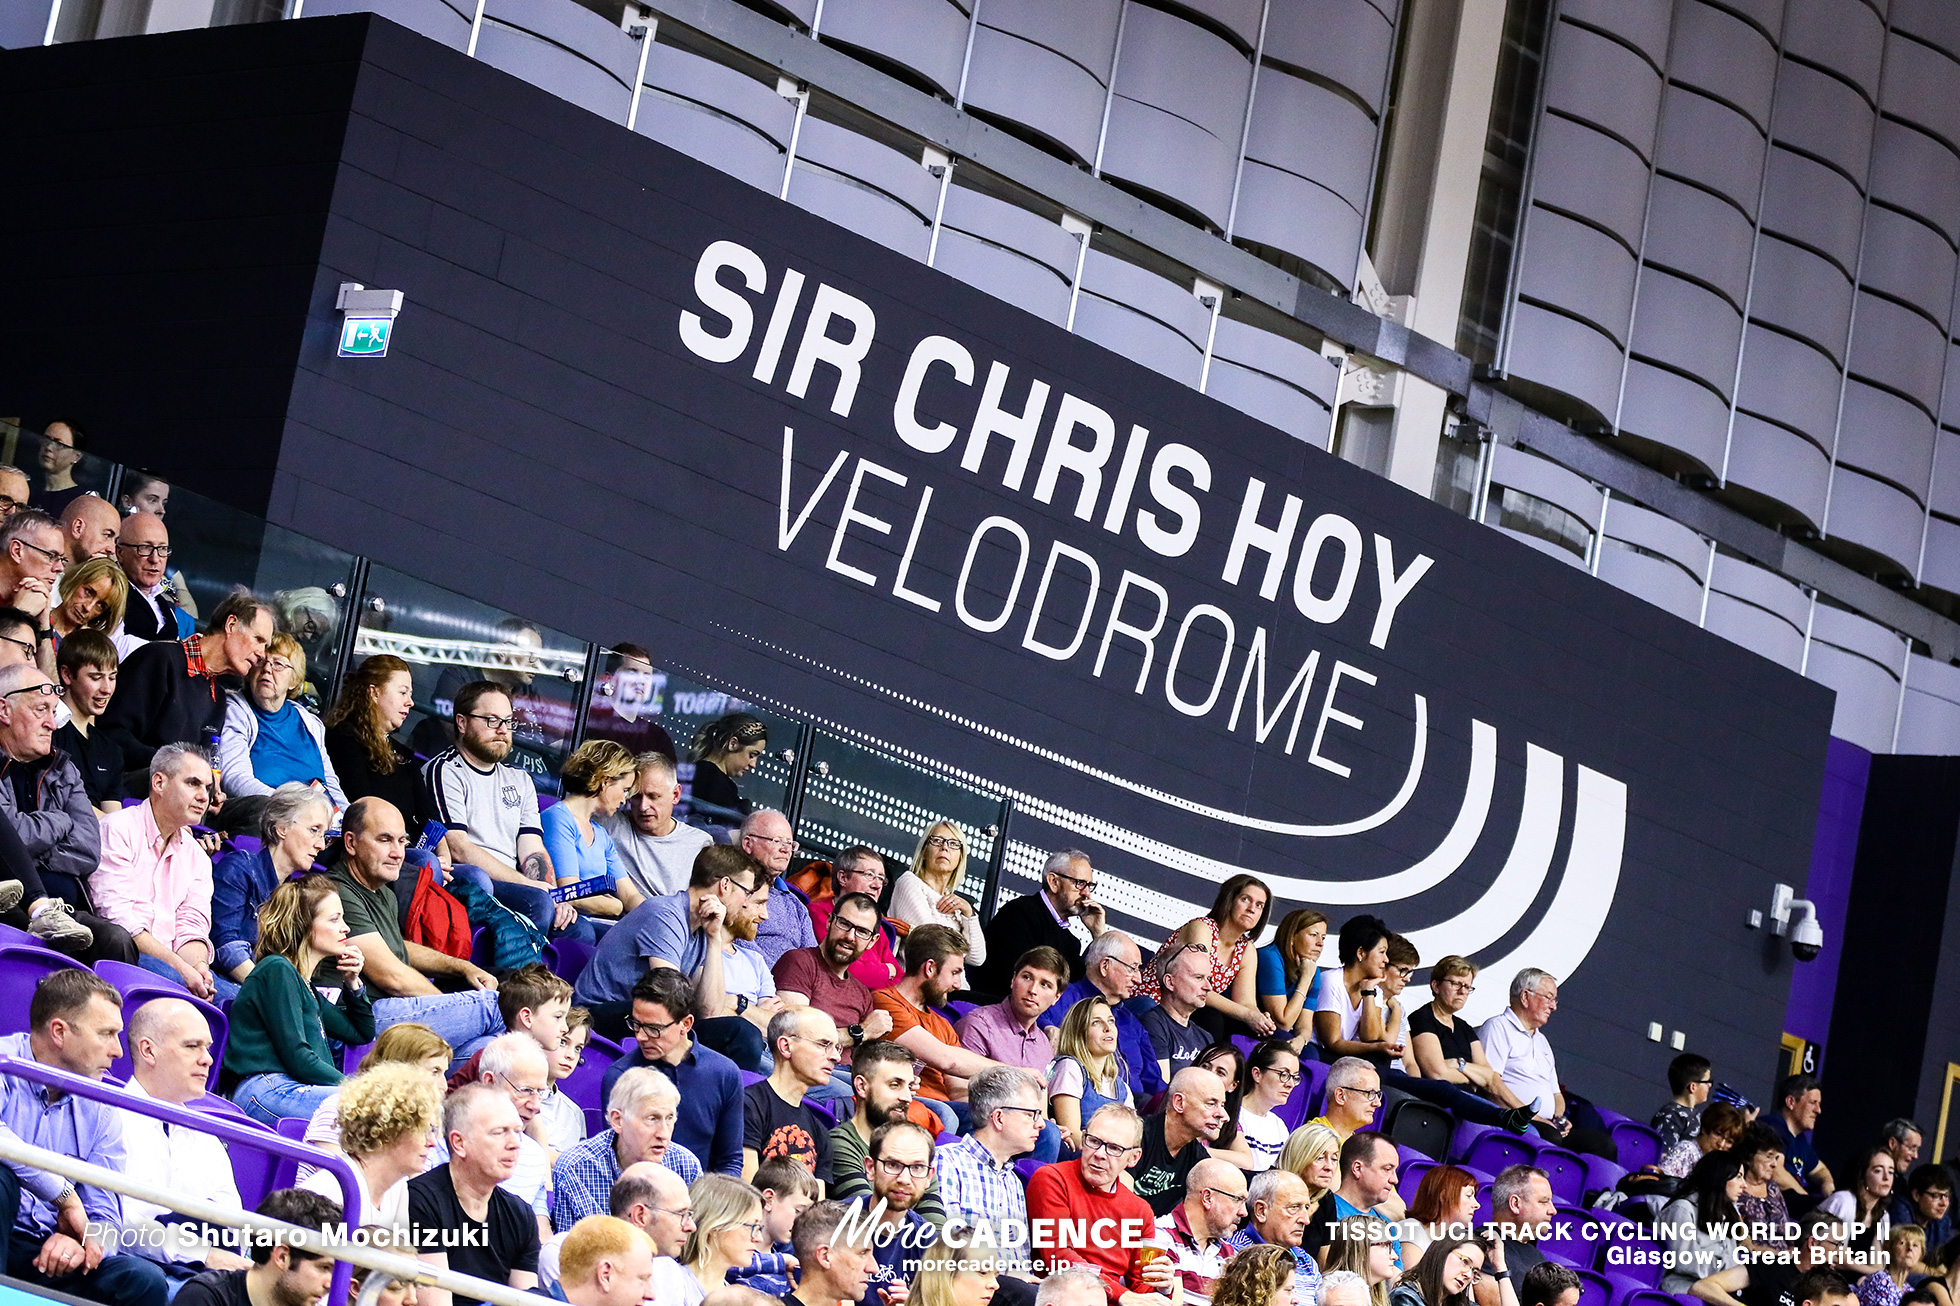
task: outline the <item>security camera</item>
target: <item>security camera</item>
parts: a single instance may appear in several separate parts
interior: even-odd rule
[[[1793,955],[1800,962],[1814,961],[1820,954],[1824,944],[1824,934],[1817,919],[1814,905],[1809,900],[1797,900],[1792,904],[1793,917],[1790,927],[1790,939]]]

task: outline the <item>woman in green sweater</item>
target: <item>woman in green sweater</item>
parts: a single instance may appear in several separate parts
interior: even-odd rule
[[[365,1044],[375,1039],[370,999],[361,982],[362,954],[346,942],[348,936],[338,892],[326,875],[311,874],[280,884],[261,910],[254,966],[231,1009],[224,1068],[225,1079],[236,1083],[231,1099],[255,1119],[272,1126],[281,1118],[310,1118],[319,1104],[336,1090],[343,1077],[328,1042],[329,1038],[348,1044]],[[307,980],[327,958],[336,959],[341,989],[333,1001]]]

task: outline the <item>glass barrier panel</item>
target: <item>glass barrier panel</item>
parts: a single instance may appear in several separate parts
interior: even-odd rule
[[[305,662],[306,701],[318,710],[331,702],[357,560],[355,556],[181,488],[169,489],[164,521],[169,551],[167,560],[153,558],[131,546],[118,551],[133,584],[148,584],[159,571],[168,577],[172,600],[202,628],[205,617],[233,590],[243,585],[272,604],[277,629],[296,638]],[[125,485],[142,480],[139,473],[125,472]]]
[[[909,868],[928,830],[940,820],[953,822],[964,844],[965,869],[954,890],[978,908],[981,902],[1001,820],[1000,798],[945,779],[907,763],[820,731],[814,733],[797,834],[807,853],[829,857],[859,843],[879,851],[888,861],[892,881]]]
[[[108,498],[120,465],[76,449],[74,433],[67,423],[48,423],[53,436],[13,427],[0,437],[0,461],[22,470],[29,482],[28,504],[58,519],[72,499],[87,492]]]
[[[572,748],[578,697],[590,646],[567,635],[377,564],[371,565],[356,630],[355,662],[383,652],[405,659],[413,670],[415,707],[397,735],[424,759],[436,755],[454,743],[452,715],[455,694],[467,683],[484,678],[502,684],[511,697],[515,721],[511,751],[505,762],[530,773],[541,795],[557,795],[559,769]]]
[[[766,748],[747,772],[733,777],[741,801],[750,808],[787,809],[792,762],[784,755],[799,746],[802,724],[703,684],[652,667],[645,659],[611,654],[604,663],[611,666],[595,686],[587,721],[586,738],[611,738],[636,751],[659,746],[652,732],[659,731],[676,751],[682,795],[675,819],[707,829],[727,829],[740,823],[741,811],[694,797],[696,766],[691,747],[705,727],[731,713],[745,713],[761,721],[766,730]]]

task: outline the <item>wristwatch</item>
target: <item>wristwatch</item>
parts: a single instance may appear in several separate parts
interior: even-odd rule
[[[846,1032],[854,1043],[859,1043],[863,1041],[864,1037],[864,1029],[862,1024],[858,1023],[847,1027]]]
[[[744,1013],[750,1004],[749,998],[745,995],[737,994],[734,999],[735,1003],[735,1010],[738,1015]]]

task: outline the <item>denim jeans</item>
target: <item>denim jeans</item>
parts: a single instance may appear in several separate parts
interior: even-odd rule
[[[376,1033],[396,1024],[417,1023],[428,1027],[449,1044],[453,1051],[452,1070],[505,1031],[495,992],[490,990],[473,990],[466,992],[422,996],[377,998],[372,1005]]]
[[[700,1044],[725,1055],[741,1069],[755,1073],[768,1074],[774,1066],[763,1033],[754,1023],[743,1016],[725,1016],[696,1021],[694,1034]]]
[[[138,965],[164,978],[181,987],[186,987],[182,978],[168,963],[144,953],[138,957]],[[214,967],[213,978],[215,989],[214,1002],[229,1002],[238,996],[241,986],[227,978]]]
[[[338,1086],[302,1084],[288,1076],[278,1073],[264,1073],[250,1076],[241,1081],[232,1094],[232,1101],[258,1122],[274,1128],[281,1118],[309,1119],[322,1102],[338,1090]]]
[[[153,1262],[131,1255],[107,1255],[93,1272],[51,1277],[42,1275],[32,1266],[47,1238],[15,1227],[20,1212],[20,1183],[13,1169],[0,1165],[0,1270],[28,1285],[47,1286],[72,1295],[117,1306],[165,1306],[168,1291],[163,1271]]]

